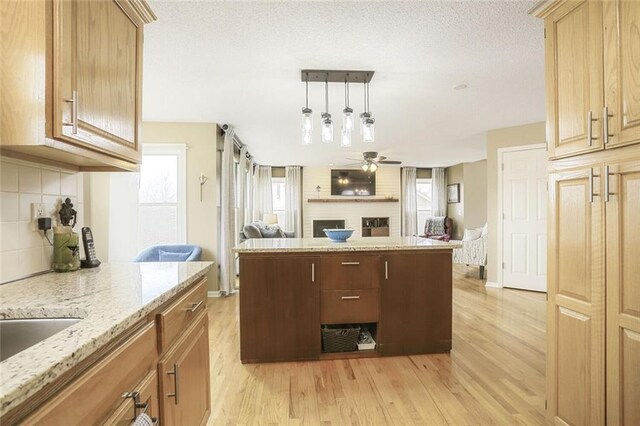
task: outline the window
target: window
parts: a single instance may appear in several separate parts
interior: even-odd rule
[[[184,145],[166,145],[144,145],[143,150],[138,197],[138,230],[137,241],[138,251],[151,246],[161,244],[186,244],[186,158]]]
[[[432,182],[430,178],[416,178],[417,196],[417,233],[421,234],[427,218],[432,217]]]
[[[277,215],[279,227],[284,228],[285,216],[285,177],[279,178],[272,178],[273,209],[273,213]]]

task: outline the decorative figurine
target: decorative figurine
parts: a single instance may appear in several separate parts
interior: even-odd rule
[[[73,228],[77,222],[77,212],[73,207],[70,198],[66,198],[59,211],[59,216],[61,225],[54,227],[54,256],[53,269],[57,272],[64,272],[75,271],[80,268],[79,238],[77,233],[73,232]]]

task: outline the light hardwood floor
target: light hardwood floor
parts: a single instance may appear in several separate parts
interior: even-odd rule
[[[212,398],[210,425],[248,424],[367,425],[383,424],[472,425],[489,425],[544,424],[545,354],[545,294],[503,289],[484,288],[484,283],[477,279],[477,269],[456,265],[454,269],[453,348],[450,354],[407,356],[380,358],[242,365],[239,360],[238,297],[210,299],[211,394]]]

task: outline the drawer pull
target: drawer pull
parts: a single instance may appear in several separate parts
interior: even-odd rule
[[[167,374],[169,375],[173,375],[174,377],[174,393],[167,394],[168,397],[174,397],[175,399],[174,401],[176,405],[179,403],[179,368],[178,364],[174,364],[174,370],[172,371],[168,371]]]
[[[72,93],[72,97],[64,100],[64,102],[71,104],[71,122],[62,122],[63,126],[68,126],[72,127],[72,134],[78,134],[78,101],[77,92],[75,89]]]
[[[388,279],[388,261],[385,261],[385,279]]]
[[[135,419],[141,414],[146,414],[149,408],[149,404],[145,402],[140,402],[140,394],[136,390],[132,392],[126,392],[122,394],[122,398],[129,398],[133,399],[134,403],[134,413],[133,418]],[[159,422],[158,418],[150,417],[151,421],[152,421],[154,426],[158,425]],[[137,410],[141,410],[140,412]]]
[[[360,262],[356,262],[358,261],[354,262],[341,262],[341,264],[347,266],[351,266],[360,265]]]
[[[351,300],[360,299],[360,296],[342,296],[341,299],[344,300]]]
[[[204,302],[204,300],[202,300],[197,303],[193,303],[191,307],[186,309],[188,311],[191,313],[194,313]]]

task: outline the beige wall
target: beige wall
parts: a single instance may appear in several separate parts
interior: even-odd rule
[[[451,204],[447,204],[447,215],[453,219],[453,233],[452,235],[454,239],[462,239],[465,228],[475,228],[484,226],[487,220],[487,160],[483,160],[471,163],[462,163],[446,168],[447,181],[447,185],[460,183],[460,203]]]
[[[487,132],[487,215],[489,227],[488,228],[488,254],[487,281],[495,283],[497,282],[498,261],[497,257],[498,247],[498,238],[497,234],[498,224],[498,164],[497,153],[498,149],[502,148],[543,143],[545,142],[545,122],[539,122],[520,126],[491,130]]]
[[[201,246],[203,250],[202,260],[216,261],[218,229],[216,170],[216,147],[218,127],[215,123],[181,123],[159,122],[144,122],[142,128],[142,143],[184,143],[188,144],[187,160],[187,243]],[[217,264],[208,275],[209,290],[218,290]],[[200,186],[198,178],[202,172],[209,178],[203,189],[203,200],[200,202]]]
[[[476,228],[484,226],[487,221],[487,160],[483,160],[471,163],[464,163],[464,228]]]
[[[464,166],[462,163],[446,168],[446,175],[447,185],[456,184],[460,185],[460,203],[447,203],[447,215],[453,220],[453,226],[452,239],[461,239],[464,231],[464,218],[465,212],[464,208],[465,202],[464,193],[465,195],[464,174]]]

